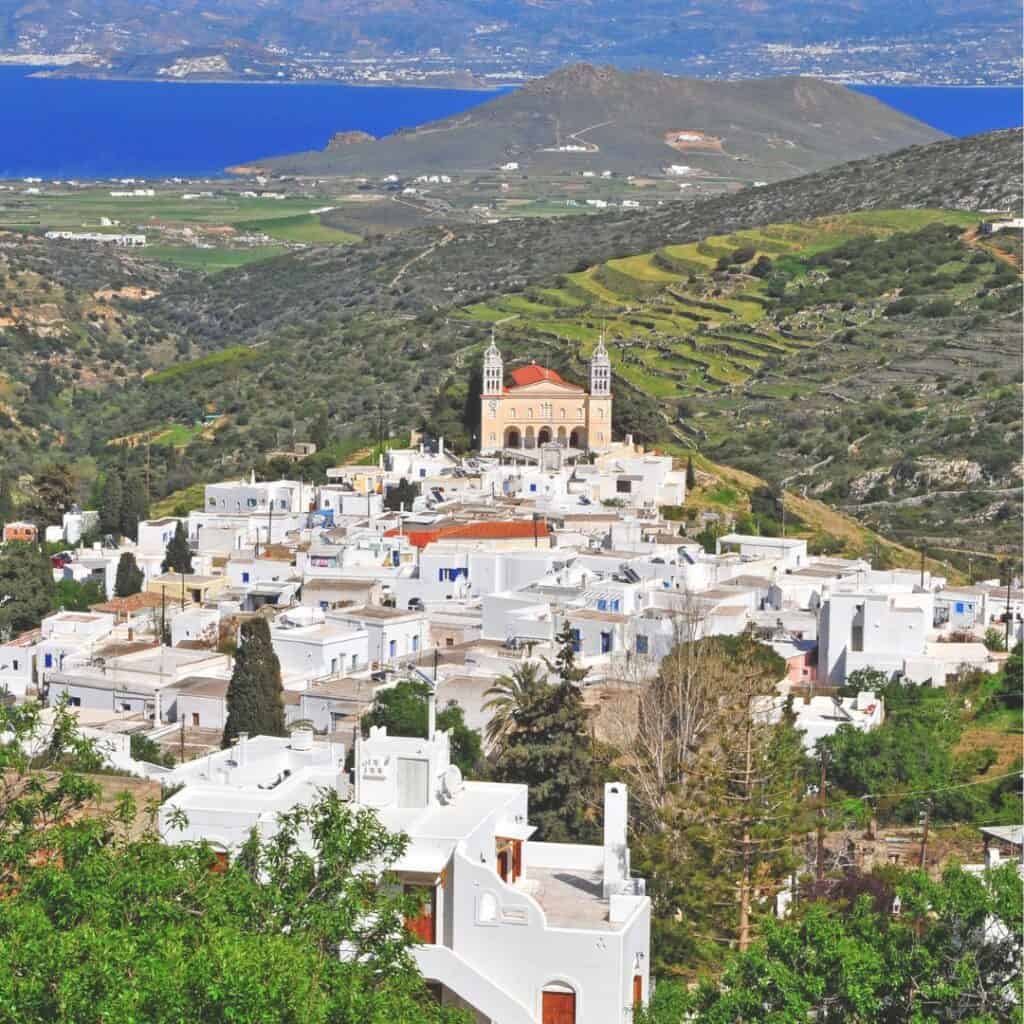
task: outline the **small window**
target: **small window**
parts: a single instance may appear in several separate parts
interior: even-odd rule
[[[247,501],[247,507],[253,508],[257,506],[257,500],[254,498],[248,498]]]
[[[81,697],[69,697],[67,702],[69,707],[81,707]]]
[[[632,482],[628,480],[620,479],[616,481],[616,489],[617,493],[627,494],[631,493],[632,487]]]
[[[529,485],[529,491],[532,492],[536,492],[537,490],[537,486],[534,482]]]
[[[242,572],[242,583],[250,583],[250,574],[247,572]]]
[[[600,634],[601,646],[601,653],[610,653],[613,648],[613,640],[611,632],[603,632]]]
[[[572,648],[575,653],[579,653],[581,649],[581,636],[579,628],[570,630]]]
[[[17,659],[13,659],[12,664],[13,671],[17,672],[19,668],[19,663]]]
[[[321,610],[328,610],[329,606],[329,602],[324,600],[319,601],[319,606]]]
[[[191,715],[191,723],[193,728],[200,728],[200,714],[197,712],[193,712]]]
[[[50,653],[46,653],[44,656],[44,668],[52,668],[53,664],[53,655]]]
[[[598,610],[603,611],[607,610],[608,606],[607,600],[603,598],[598,600],[597,605]]]
[[[647,654],[649,650],[649,638],[645,635],[636,635],[636,653],[641,654]]]
[[[414,635],[411,639],[411,650],[414,652],[418,651],[419,647],[419,637]]]
[[[127,702],[120,702],[120,710],[123,712],[131,712],[132,708],[131,704]]]
[[[389,643],[389,657],[392,658],[396,657],[397,651],[397,641],[392,639]]]
[[[449,647],[454,647],[454,638],[449,636],[445,640],[445,646],[451,648]]]
[[[955,611],[959,614],[963,614],[965,610],[965,606],[964,602],[956,602],[955,607]]]

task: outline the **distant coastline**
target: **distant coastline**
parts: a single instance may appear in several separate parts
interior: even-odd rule
[[[94,179],[130,176],[156,178],[189,177],[225,178],[226,168],[253,163],[253,154],[292,153],[322,149],[338,131],[361,130],[378,137],[465,111],[503,90],[499,87],[447,89],[438,85],[273,81],[192,80],[47,76],[33,77],[34,72],[49,70],[43,66],[0,62],[0,133],[19,144],[0,149],[0,178]],[[951,134],[967,135],[997,127],[1019,126],[1019,90],[1007,87],[874,86],[858,84],[852,87]],[[293,86],[288,89],[251,89],[272,84]],[[106,127],[99,136],[91,127],[99,122]],[[171,83],[192,89],[164,89]]]

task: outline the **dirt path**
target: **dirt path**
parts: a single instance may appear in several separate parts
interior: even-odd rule
[[[406,272],[414,263],[427,257],[437,249],[451,242],[455,236],[453,232],[444,227],[444,236],[430,245],[427,249],[403,264],[390,283],[389,287],[395,287]]]
[[[985,244],[977,228],[972,228],[961,235],[961,241],[970,247],[983,251],[989,255],[1008,264],[1020,274],[1021,270],[1020,260],[1017,255],[1003,251],[996,247]]]

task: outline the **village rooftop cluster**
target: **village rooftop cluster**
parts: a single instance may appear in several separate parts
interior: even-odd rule
[[[411,838],[396,871],[404,882],[427,890],[416,955],[422,972],[448,1002],[504,1024],[550,1020],[620,1023],[649,998],[650,900],[629,866],[626,786],[606,785],[601,846],[533,842],[526,785],[465,781],[451,759],[450,735],[434,726],[437,708],[456,701],[470,727],[487,735],[487,690],[519,664],[556,658],[558,635],[569,631],[597,731],[617,696],[645,683],[679,642],[751,631],[784,659],[787,672],[757,713],[778,718],[788,698],[808,748],[843,724],[870,731],[884,721],[884,702],[873,691],[840,698],[835,690],[860,668],[939,687],[965,666],[995,672],[1001,663],[981,640],[993,624],[1020,639],[1024,594],[996,583],[954,588],[928,570],[874,569],[866,560],[815,556],[804,539],[720,533],[711,552],[684,536],[664,511],[686,507],[686,472],[670,458],[613,436],[610,373],[602,345],[594,353],[588,390],[535,363],[515,370],[507,387],[501,353],[493,343],[484,360],[480,455],[457,456],[437,437],[384,451],[375,465],[339,465],[327,471],[328,481],[233,479],[206,485],[201,509],[140,523],[137,542],[80,544],[97,514],[72,511],[44,539],[64,539],[70,552],[54,562],[55,577],[100,581],[109,599],[85,612],[57,611],[38,630],[0,642],[0,684],[13,699],[68,704],[113,767],[181,788],[161,808],[161,829],[169,843],[205,839],[229,858],[252,830],[272,835],[280,813],[309,802],[326,786]],[[265,617],[281,670],[290,738],[247,736],[221,750],[232,657],[220,651],[252,617]],[[382,690],[410,678],[426,681],[432,693],[427,737],[390,736],[380,727],[363,736],[359,721]],[[171,769],[132,758],[131,734],[142,734],[184,757]],[[113,597],[118,563],[128,551],[144,575],[142,590],[131,597]],[[162,572],[165,552],[181,526],[189,542],[192,572]],[[35,541],[35,526],[5,524],[4,542]],[[314,449],[302,444],[289,454],[298,461]]]

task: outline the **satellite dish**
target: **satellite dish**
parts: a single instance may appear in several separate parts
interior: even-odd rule
[[[463,785],[463,779],[461,771],[457,765],[452,764],[447,767],[444,772],[442,778],[442,788],[445,795],[449,800],[453,799],[462,791]]]

